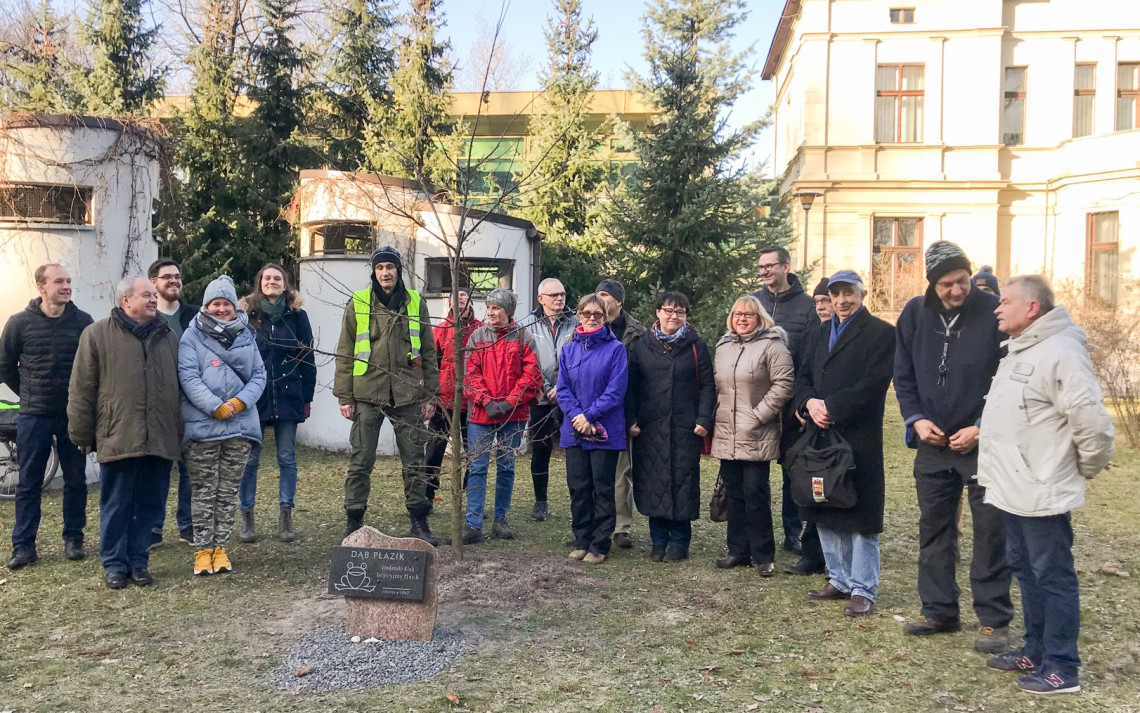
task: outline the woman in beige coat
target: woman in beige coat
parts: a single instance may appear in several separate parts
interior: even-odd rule
[[[762,577],[774,575],[775,543],[771,511],[769,478],[770,462],[779,457],[782,409],[794,391],[794,369],[784,330],[775,326],[772,318],[754,296],[746,295],[736,301],[727,320],[728,331],[717,344],[714,365],[717,393],[712,454],[721,461],[720,474],[728,496],[727,555],[717,560],[717,567],[729,568],[754,564]]]

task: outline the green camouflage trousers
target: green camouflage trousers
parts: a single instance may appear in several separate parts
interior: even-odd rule
[[[384,419],[388,418],[392,423],[401,460],[406,509],[413,516],[427,515],[430,505],[426,493],[427,481],[424,450],[428,434],[426,426],[422,423],[419,405],[381,407],[357,400],[350,435],[351,453],[345,485],[345,510],[365,510],[369,500],[371,475],[374,467],[379,436]]]
[[[195,549],[210,549],[228,544],[238,505],[238,491],[251,448],[251,442],[244,438],[231,438],[223,441],[192,442],[186,447],[183,454],[191,482],[191,506]]]

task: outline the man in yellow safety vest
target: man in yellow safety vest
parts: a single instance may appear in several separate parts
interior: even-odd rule
[[[351,453],[345,487],[346,535],[361,527],[368,500],[379,435],[385,417],[392,421],[402,465],[406,505],[411,522],[411,536],[437,545],[426,522],[431,505],[426,495],[427,478],[423,459],[427,431],[423,423],[431,417],[439,390],[438,363],[426,303],[417,290],[408,289],[403,282],[401,257],[394,247],[384,246],[371,255],[371,286],[354,293],[346,306],[338,346],[333,393],[339,399],[341,415],[353,422],[350,435]]]

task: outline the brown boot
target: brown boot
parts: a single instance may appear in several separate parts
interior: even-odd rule
[[[291,509],[283,507],[281,507],[279,513],[279,523],[278,527],[279,531],[278,538],[284,542],[293,542],[295,538],[295,534],[293,528],[291,513]]]
[[[850,599],[844,609],[844,614],[849,617],[863,617],[872,615],[874,611],[874,601],[860,595],[853,595]]]
[[[842,600],[850,598],[850,594],[843,592],[835,587],[829,580],[819,589],[812,590],[808,591],[807,595],[809,599],[824,601],[829,600]]]
[[[239,536],[239,540],[244,543],[251,543],[255,542],[257,538],[255,530],[254,511],[251,509],[242,511],[242,524]]]

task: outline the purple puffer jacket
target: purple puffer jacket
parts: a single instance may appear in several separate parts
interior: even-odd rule
[[[628,378],[627,349],[613,334],[607,326],[593,333],[588,335],[576,330],[572,340],[560,349],[557,388],[558,404],[564,415],[560,433],[560,446],[564,448],[579,447],[588,450],[623,450],[627,448],[624,402]],[[600,423],[608,435],[604,442],[596,442],[578,437],[570,423],[578,414],[584,414],[591,423]]]

